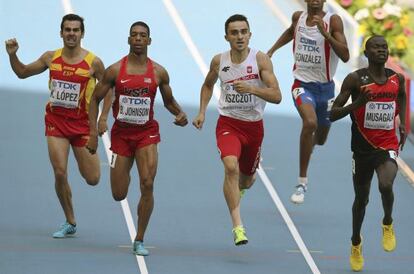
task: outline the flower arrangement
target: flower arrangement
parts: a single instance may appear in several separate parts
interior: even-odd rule
[[[363,41],[374,34],[383,35],[387,40],[389,45],[390,55],[410,68],[414,72],[414,7],[404,6],[404,1],[400,0],[401,4],[395,0],[336,0],[339,4],[351,14],[359,24],[359,29],[358,31],[363,38]],[[412,3],[410,0],[406,3]]]

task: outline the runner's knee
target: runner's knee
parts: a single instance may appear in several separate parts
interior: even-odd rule
[[[325,144],[327,139],[327,135],[325,136],[316,136],[315,143],[317,145],[321,146]]]
[[[316,131],[317,127],[317,120],[312,118],[305,117],[303,120],[303,129],[301,129],[305,132],[310,132],[312,133]]]
[[[151,176],[146,177],[140,178],[140,185],[141,195],[152,195],[153,191],[153,186],[154,178]]]
[[[57,169],[54,169],[55,180],[57,183],[66,182],[67,180],[67,173],[65,169],[55,168]]]
[[[231,176],[229,177],[236,176],[239,174],[239,169],[238,164],[237,162],[233,162],[231,163],[226,163],[225,166],[225,172],[226,176]]]
[[[392,186],[393,186],[392,182],[388,181],[380,181],[379,184],[379,190],[381,194],[387,194],[392,192]]]
[[[88,178],[85,178],[86,181],[88,185],[94,186],[98,184],[99,182],[100,176],[98,175]]]
[[[369,198],[367,197],[356,197],[354,201],[354,204],[359,208],[364,208],[368,205],[369,201]]]
[[[321,146],[325,144],[326,140],[326,138],[322,140],[317,139],[316,141],[316,145],[317,145]]]
[[[125,199],[127,195],[127,193],[114,191],[113,190],[112,195],[114,200],[117,201],[121,201]]]

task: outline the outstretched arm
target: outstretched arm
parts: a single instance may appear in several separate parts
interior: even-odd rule
[[[342,118],[349,114],[356,109],[364,105],[368,101],[371,94],[369,90],[362,88],[361,89],[358,86],[358,76],[355,72],[348,75],[343,82],[340,93],[336,98],[331,109],[330,116],[330,120],[333,122]],[[351,95],[352,91],[358,90],[360,89],[360,93],[357,99],[350,104],[346,106],[344,106],[347,102]]]
[[[278,82],[274,74],[272,62],[268,56],[262,52],[258,52],[256,57],[258,65],[260,76],[262,80],[266,87],[261,87],[249,85],[246,81],[234,81],[234,90],[240,93],[249,93],[257,96],[268,102],[277,104],[281,102],[282,97]]]
[[[173,96],[172,90],[169,83],[169,76],[167,71],[160,65],[156,64],[155,66],[157,75],[157,79],[159,87],[164,104],[166,108],[171,114],[175,115],[175,119],[174,124],[180,126],[184,126],[188,124],[187,116],[182,110],[180,106],[177,102]]]
[[[215,56],[212,60],[210,64],[210,69],[206,76],[205,80],[201,88],[200,97],[200,103],[199,112],[197,116],[193,119],[193,124],[196,128],[201,130],[205,120],[205,113],[209,102],[213,94],[214,86],[218,79],[220,60],[220,54]]]
[[[403,75],[399,74],[398,73],[400,85],[400,88],[397,99],[397,102],[400,108],[399,116],[400,120],[399,130],[400,138],[399,145],[401,150],[403,150],[407,135],[405,126],[406,122],[405,118],[406,116],[406,94],[405,79]]]
[[[22,63],[17,56],[17,52],[19,47],[17,40],[15,38],[5,41],[6,50],[9,56],[10,65],[17,76],[22,79],[35,75],[39,74],[45,71],[48,67],[51,61],[53,54],[54,53],[50,51],[46,52],[35,61],[27,65]]]
[[[301,13],[303,12],[299,11],[296,11],[292,16],[292,23],[288,29],[286,29],[283,33],[270,49],[268,50],[267,55],[271,58],[275,51],[290,42],[294,37],[295,29],[296,25]]]

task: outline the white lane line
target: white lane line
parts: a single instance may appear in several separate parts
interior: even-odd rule
[[[313,253],[323,254],[324,252],[320,250],[311,250],[308,252]],[[301,251],[299,250],[286,250],[287,253],[301,253]]]
[[[269,193],[273,201],[274,202],[288,227],[288,228],[299,248],[310,268],[313,274],[321,274],[311,255],[309,251],[301,237],[297,229],[289,215],[280,198],[267,175],[260,165],[259,166],[258,173],[262,181]]]
[[[133,242],[135,238],[136,232],[135,227],[129,206],[127,199],[125,199],[120,202],[127,225],[130,236],[131,242]],[[103,141],[107,158],[109,164],[111,161],[112,153],[109,148],[110,148],[110,142],[107,132],[102,137],[102,141]],[[148,271],[145,262],[144,258],[141,256],[135,256],[138,263],[139,269],[141,274],[148,274]],[[74,13],[74,9],[73,8],[70,0],[62,0],[62,4],[65,14]],[[100,106],[99,112],[101,112],[101,108]]]
[[[399,157],[397,157],[397,161],[399,169],[402,174],[410,184],[413,188],[414,186],[414,173],[412,169],[406,164],[406,162]]]
[[[136,231],[133,219],[127,198],[123,199],[125,200],[120,201],[124,217],[126,222],[130,237],[132,243],[133,242],[134,242],[136,234]],[[110,165],[112,156],[112,153],[110,149],[110,140],[107,132],[105,132],[102,136],[102,140],[104,144],[105,151],[109,165]],[[148,274],[148,270],[143,256],[139,256],[135,255],[139,268],[141,274]],[[99,111],[101,112],[101,107],[100,105]]]
[[[64,11],[65,14],[74,13],[74,11],[72,7],[71,1],[69,0],[61,0],[61,1]]]
[[[268,7],[269,7],[272,12],[282,23],[285,27],[289,27],[291,25],[291,21],[278,7],[272,0],[264,0],[264,1]]]
[[[261,179],[269,193],[276,206],[281,214],[289,229],[293,237],[306,260],[309,266],[314,274],[318,274],[320,273],[313,259],[305,245],[294,224],[286,210],[271,182],[262,168],[260,164],[259,165],[258,173]],[[162,0],[167,9],[174,23],[178,29],[181,36],[188,48],[191,54],[196,61],[204,77],[205,77],[208,72],[207,67],[192,39],[179,14],[171,0]],[[214,93],[217,100],[219,97],[219,93]]]
[[[174,5],[171,0],[162,0],[167,9],[182,38],[191,54],[193,58],[197,64],[201,72],[204,77],[208,74],[209,68],[204,61],[198,49],[192,39],[186,27]],[[215,97],[218,98],[220,97],[220,90],[216,84],[213,91]]]

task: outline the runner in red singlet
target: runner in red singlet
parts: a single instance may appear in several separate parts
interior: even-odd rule
[[[73,210],[71,189],[68,182],[67,167],[69,148],[72,147],[81,174],[89,185],[96,185],[100,177],[100,164],[98,155],[92,155],[84,148],[89,137],[88,106],[96,81],[102,78],[104,71],[104,66],[101,60],[89,51],[81,47],[81,40],[84,35],[84,25],[83,18],[74,14],[68,14],[62,18],[60,35],[63,41],[63,48],[53,51],[47,51],[37,60],[27,65],[21,63],[16,54],[19,46],[16,39],[10,39],[6,41],[6,49],[9,56],[12,69],[19,78],[25,78],[39,74],[49,69],[50,78],[49,83],[50,94],[46,109],[45,121],[48,150],[55,177],[55,189],[66,218],[66,222],[52,235],[56,238],[62,238],[69,234],[74,234],[76,230],[76,222]]]
[[[403,148],[406,139],[405,124],[406,100],[404,79],[402,75],[384,67],[388,57],[388,45],[383,36],[373,36],[367,40],[365,47],[365,53],[369,63],[368,67],[356,71],[350,74],[345,78],[340,92],[333,105],[330,117],[333,122],[350,114],[352,121],[352,126],[353,180],[355,197],[352,209],[353,217],[353,229],[350,262],[352,270],[357,271],[362,270],[364,262],[362,254],[362,244],[361,229],[369,196],[371,181],[375,171],[377,175],[384,213],[382,224],[383,236],[382,243],[385,251],[393,251],[396,246],[396,239],[394,234],[392,213],[394,198],[393,189],[393,183],[398,169],[396,161],[399,152],[399,148]],[[396,133],[396,118],[399,114],[400,120],[399,128],[400,138],[399,142]],[[344,107],[350,96],[352,99],[352,103]]]
[[[98,104],[106,95],[112,93],[112,88],[115,87],[115,99],[113,105],[113,114],[115,121],[111,131],[111,149],[113,153],[111,165],[111,186],[114,199],[120,201],[126,198],[130,181],[130,171],[135,160],[138,169],[141,195],[138,207],[138,228],[133,247],[133,251],[136,255],[147,256],[149,251],[143,245],[144,235],[154,206],[153,185],[157,169],[158,156],[157,145],[160,141],[160,136],[158,124],[154,117],[154,104],[157,88],[160,90],[164,104],[168,111],[175,116],[175,124],[179,126],[185,126],[188,122],[185,114],[174,98],[169,83],[169,74],[162,66],[148,58],[147,50],[151,42],[149,25],[139,20],[131,25],[128,41],[130,48],[129,54],[109,67],[105,72],[103,79],[97,86],[91,100],[89,116],[91,125],[89,142],[87,146],[92,154],[96,152],[98,131],[96,123],[96,118],[98,114]]]

